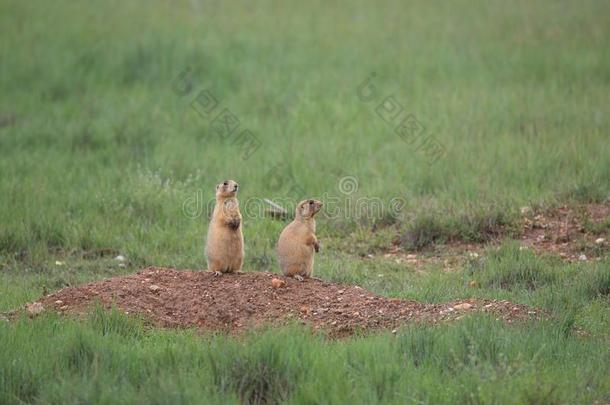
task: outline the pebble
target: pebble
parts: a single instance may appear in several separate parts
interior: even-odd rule
[[[465,310],[469,309],[473,307],[473,305],[469,303],[463,303],[454,306],[453,309]]]
[[[114,260],[121,262],[127,261],[126,260],[125,256],[121,255],[117,255],[114,259]]]
[[[154,284],[150,286],[149,285],[149,290],[153,292],[156,292],[160,290],[160,287],[158,285],[154,285]]]
[[[285,281],[277,278],[273,278],[271,281],[272,287],[276,289],[283,287],[286,283]]]
[[[604,238],[599,238],[595,240],[595,243],[598,244],[603,244],[605,240]]]
[[[26,308],[29,314],[33,315],[37,315],[41,313],[44,309],[43,305],[39,302],[33,302],[35,303],[26,304]]]
[[[587,260],[587,256],[585,254],[581,254],[579,257],[580,262],[581,261],[585,261]]]

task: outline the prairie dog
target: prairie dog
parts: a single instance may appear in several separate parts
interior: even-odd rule
[[[242,217],[239,208],[238,201],[236,197],[239,186],[234,180],[227,180],[216,185],[216,202],[208,230],[205,248],[205,254],[209,271],[213,271],[215,275],[240,271],[243,263],[244,251],[243,235],[241,227]]]
[[[320,211],[323,204],[319,200],[308,199],[300,202],[297,206],[295,214],[295,218],[290,224],[285,227],[280,236],[277,245],[277,253],[279,264],[284,275],[293,277],[301,281],[306,277],[311,277],[313,271],[314,257],[314,252],[319,252],[319,244],[315,234],[316,230],[316,224],[314,218],[315,214]]]

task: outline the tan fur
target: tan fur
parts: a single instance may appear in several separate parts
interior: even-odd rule
[[[304,200],[297,205],[295,214],[295,218],[290,224],[285,227],[280,236],[277,245],[277,255],[280,266],[284,275],[294,277],[298,279],[305,277],[311,277],[313,272],[314,256],[314,252],[319,251],[319,244],[315,234],[316,230],[316,224],[314,218],[315,214],[322,208],[322,202],[315,200]]]
[[[205,255],[207,260],[208,270],[213,272],[218,275],[225,273],[232,273],[241,270],[244,254],[244,246],[242,228],[242,219],[237,198],[238,184],[232,180],[227,180],[217,185],[216,190],[216,202],[208,230],[205,248]]]

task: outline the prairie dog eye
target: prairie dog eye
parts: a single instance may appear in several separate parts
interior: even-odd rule
[[[227,186],[228,184],[228,182],[226,181],[222,183],[224,184],[222,185]]]
[[[313,205],[314,203],[314,201],[313,200],[309,200],[309,205]]]

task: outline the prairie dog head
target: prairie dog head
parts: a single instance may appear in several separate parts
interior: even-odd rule
[[[323,203],[320,201],[312,199],[307,199],[309,200],[304,200],[300,202],[297,206],[295,216],[297,218],[305,219],[309,219],[313,218],[316,213],[319,212],[322,207]]]
[[[239,186],[238,183],[233,180],[226,180],[216,185],[216,199],[223,199],[232,198],[236,197]]]

